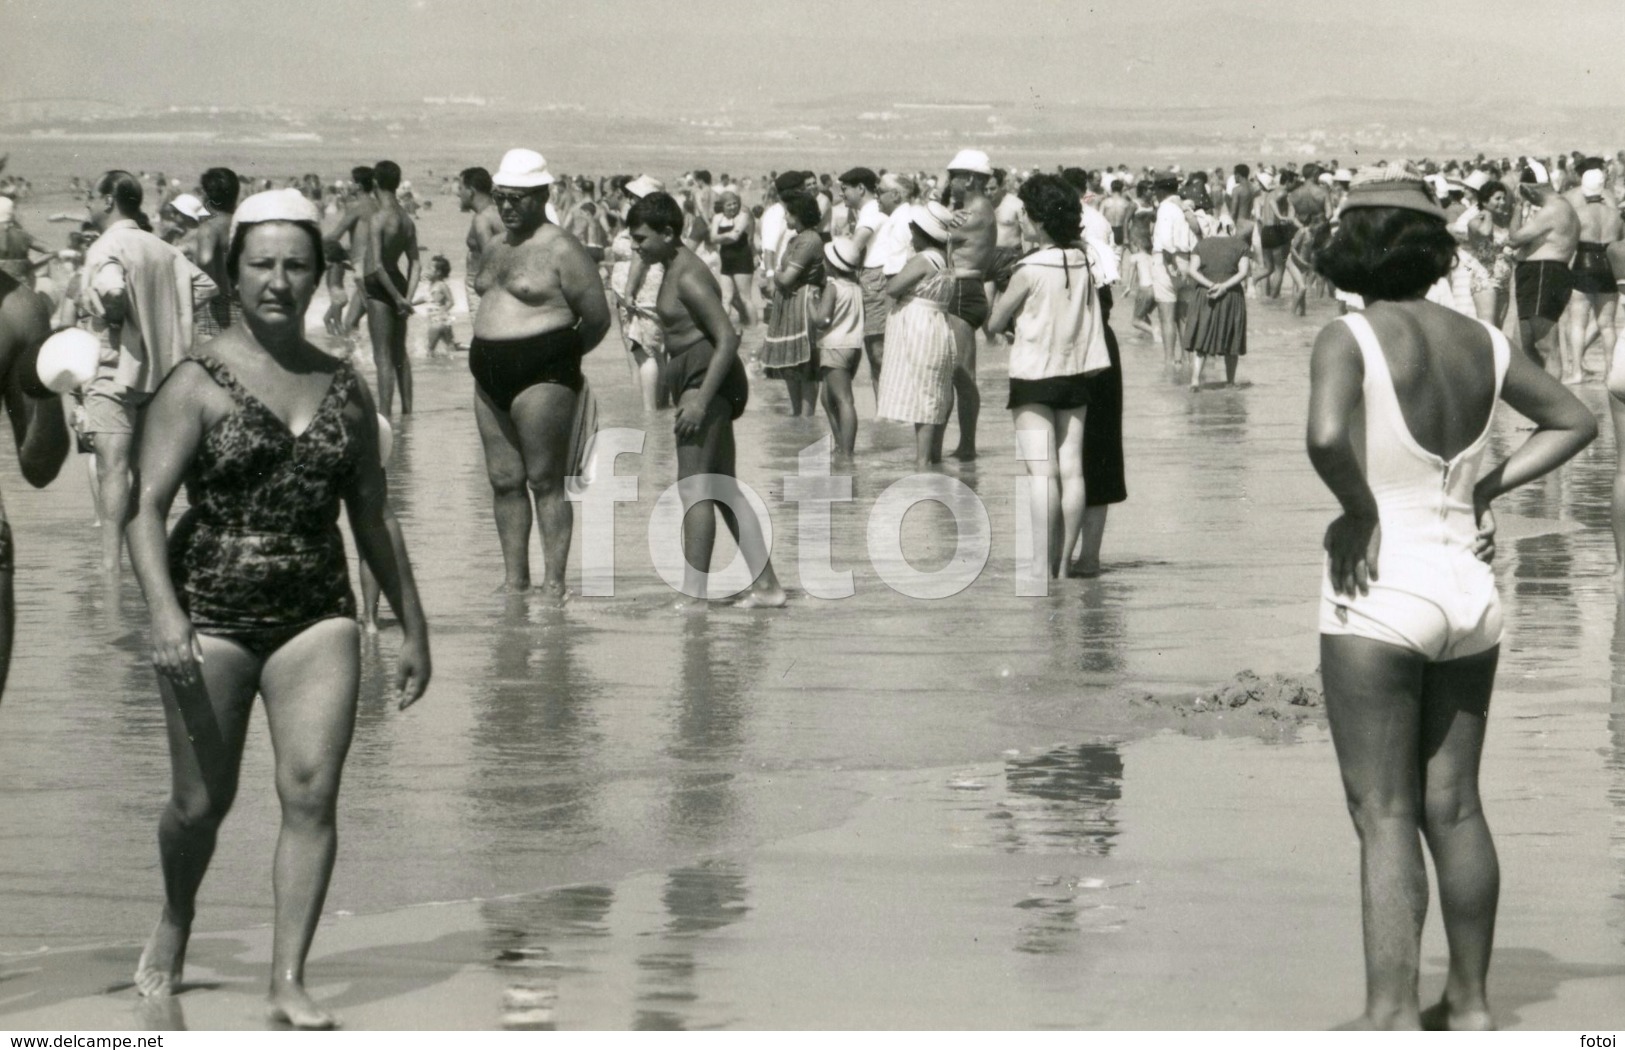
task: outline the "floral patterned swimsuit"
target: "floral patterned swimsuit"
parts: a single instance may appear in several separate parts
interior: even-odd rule
[[[337,525],[340,499],[355,475],[361,447],[357,421],[345,417],[344,408],[357,395],[359,381],[349,364],[340,364],[306,431],[296,436],[268,407],[248,393],[220,360],[201,355],[192,359],[232,396],[237,408],[205,432],[184,483],[191,506],[169,537],[170,570],[179,601],[199,633],[236,641],[262,660],[312,624],[331,617],[354,617],[355,605],[342,538]]]

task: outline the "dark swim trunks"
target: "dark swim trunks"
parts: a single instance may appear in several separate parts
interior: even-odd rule
[[[1607,244],[1583,241],[1578,244],[1576,254],[1570,266],[1575,291],[1587,294],[1616,294],[1616,277],[1607,253]]]
[[[10,573],[14,571],[15,555],[11,528],[8,521],[0,519],[0,573]]]
[[[660,366],[659,381],[670,403],[676,407],[685,391],[701,389],[708,374],[715,351],[713,344],[703,339],[687,347],[676,351]],[[736,355],[716,395],[730,406],[731,419],[736,420],[742,416],[748,403],[749,381],[743,364]]]
[[[1296,228],[1290,223],[1276,223],[1260,227],[1260,246],[1265,250],[1274,250],[1289,247]]]
[[[1560,320],[1574,290],[1574,279],[1568,266],[1553,260],[1519,262],[1515,270],[1517,314],[1520,320],[1545,319],[1554,323]]]
[[[390,283],[404,297],[406,285],[405,277],[396,269],[386,268],[367,274],[364,279],[363,286],[367,298],[387,304],[393,307],[396,306],[396,301],[390,294],[382,281],[387,273]]]
[[[469,368],[480,390],[503,412],[509,412],[516,397],[529,388],[542,384],[561,385],[579,393],[584,381],[581,366],[583,352],[579,331],[573,327],[510,340],[493,340],[475,336],[471,342],[468,358]]]
[[[981,328],[986,322],[991,312],[981,276],[957,276],[953,281],[946,306],[948,313],[970,325],[973,329]]]

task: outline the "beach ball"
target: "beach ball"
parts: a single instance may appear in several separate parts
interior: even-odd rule
[[[65,393],[82,386],[95,376],[100,354],[100,342],[96,335],[82,328],[67,328],[52,335],[43,344],[38,355],[36,369],[40,380],[52,393]]]
[[[380,413],[378,417],[378,439],[380,460],[381,464],[387,466],[391,457],[394,439],[392,426],[387,418]]]

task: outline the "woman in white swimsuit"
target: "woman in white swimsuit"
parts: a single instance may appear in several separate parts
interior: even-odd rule
[[[1366,311],[1334,321],[1321,332],[1313,351],[1308,439],[1309,459],[1344,509],[1326,532],[1320,628],[1327,711],[1351,813],[1360,842],[1367,991],[1363,1025],[1381,1028],[1493,1028],[1485,991],[1499,888],[1498,861],[1478,795],[1477,776],[1501,636],[1501,614],[1493,573],[1492,499],[1557,467],[1592,441],[1598,428],[1589,410],[1492,327],[1422,299],[1432,283],[1449,272],[1457,248],[1443,213],[1420,180],[1376,170],[1353,180],[1335,239],[1318,255],[1316,269],[1339,288],[1365,297]],[[1442,1000],[1423,1017],[1416,991],[1420,936],[1428,901],[1423,838],[1435,862],[1451,962]],[[1498,398],[1534,422],[1537,428],[1503,463],[1479,477]]]

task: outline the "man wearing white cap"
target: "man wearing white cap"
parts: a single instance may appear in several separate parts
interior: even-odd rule
[[[35,357],[50,332],[50,317],[44,298],[6,273],[0,272],[0,396],[8,412],[23,477],[34,487],[42,488],[55,478],[69,451],[69,436],[64,417],[62,400],[37,384]],[[10,661],[15,617],[13,590],[14,552],[10,527],[0,502],[0,695],[4,689]]]
[[[949,163],[945,202],[953,212],[947,251],[948,273],[952,281],[947,311],[956,346],[957,361],[954,373],[955,398],[959,424],[959,444],[948,457],[967,461],[977,457],[976,435],[981,397],[976,382],[976,332],[987,322],[990,310],[983,279],[991,274],[996,252],[996,225],[994,208],[985,191],[994,173],[987,154],[979,150],[961,150]]]
[[[1580,223],[1574,209],[1552,186],[1546,169],[1539,161],[1529,157],[1522,172],[1517,192],[1534,208],[1522,225],[1512,232],[1507,242],[1520,253],[1514,275],[1516,304],[1523,350],[1543,366],[1546,360],[1537,345],[1561,319],[1573,292],[1573,278],[1568,267],[1579,241]]]
[[[498,534],[505,565],[504,589],[518,592],[531,586],[529,547],[533,511],[539,520],[544,561],[543,593],[556,603],[565,600],[565,571],[573,530],[573,514],[564,492],[577,403],[584,385],[580,359],[600,343],[610,326],[610,314],[597,265],[582,245],[547,217],[552,176],[539,152],[518,148],[507,152],[493,178],[492,195],[507,234],[487,248],[475,287],[481,298],[468,360],[476,385],[475,415],[485,454]]]

